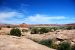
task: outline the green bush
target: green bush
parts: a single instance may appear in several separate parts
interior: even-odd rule
[[[38,34],[39,33],[39,29],[37,28],[32,28],[31,30],[31,34]]]
[[[62,26],[60,27],[58,27],[60,28],[58,29],[67,30],[67,27],[66,26]]]
[[[40,34],[47,33],[49,32],[49,29],[47,28],[41,28],[40,30]]]
[[[73,28],[71,26],[67,26],[66,28],[67,30],[71,30]]]
[[[57,49],[58,47],[58,45],[56,44],[52,44],[52,47],[50,48]]]
[[[50,26],[50,28],[48,28],[50,32],[53,32],[53,30]]]
[[[71,27],[74,29],[75,29],[75,26]]]
[[[55,27],[50,27],[49,30],[51,32],[55,31],[59,28]]]
[[[31,30],[31,34],[36,34],[40,33],[41,34],[51,32],[56,31],[58,29],[55,27],[41,27],[39,28],[32,28]]]
[[[10,31],[10,35],[17,36],[21,37],[19,36],[21,36],[21,31],[17,28],[15,28]]]
[[[9,26],[7,26],[7,28],[12,28]]]
[[[64,28],[68,30],[70,30],[75,29],[75,26],[65,26]]]
[[[54,29],[55,32],[58,28],[56,27],[51,28]]]
[[[71,46],[69,42],[62,42],[61,44],[60,42],[58,49],[56,50],[70,50],[71,48]]]
[[[48,40],[43,40],[38,43],[44,45],[48,47],[52,47],[53,42],[52,39],[46,39]]]
[[[75,43],[71,48],[71,50],[75,50]]]

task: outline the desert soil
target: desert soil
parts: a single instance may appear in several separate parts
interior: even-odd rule
[[[32,41],[32,40],[25,38],[13,36],[5,35],[0,35],[0,50],[55,50],[50,48],[49,48],[43,45],[41,45]]]

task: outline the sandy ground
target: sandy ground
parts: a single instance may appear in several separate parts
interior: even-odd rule
[[[0,50],[55,50],[50,48],[49,48],[45,46],[38,44],[29,39],[19,37],[6,35],[0,35]]]
[[[58,39],[56,38],[66,40],[72,42],[74,45],[75,43],[75,30],[60,30],[58,33],[58,31],[46,33],[47,34],[33,34],[25,33],[25,36],[24,37],[31,39],[31,40],[39,42],[40,41],[46,39]]]
[[[59,39],[66,39],[66,40],[70,40],[73,44],[75,44],[75,30],[59,30],[54,32],[50,32],[45,34],[30,34],[30,32],[24,32],[24,33],[22,33],[24,36],[22,36],[22,37],[18,38],[19,37],[9,36],[9,35],[7,35],[10,32],[11,28],[2,28],[2,30],[0,30],[0,50],[54,50],[47,47],[46,46],[41,45],[34,42],[33,41],[40,41],[44,39],[56,39],[56,38],[59,38]],[[34,40],[32,41],[32,40]],[[59,42],[59,41],[58,42]]]
[[[59,38],[64,39],[71,40],[75,42],[75,30],[58,30],[58,31],[46,33],[47,34],[30,34],[30,32],[25,32],[21,34],[26,35],[23,37],[26,37],[33,40],[39,41],[43,39],[50,39]],[[10,30],[13,28],[2,28],[0,31],[0,35],[6,35],[10,33]],[[26,29],[24,28],[19,28],[22,29]]]

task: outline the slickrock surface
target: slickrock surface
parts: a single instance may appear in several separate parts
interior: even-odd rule
[[[12,36],[6,35],[0,35],[0,50],[55,50],[50,48],[49,48],[45,46],[38,44],[29,39],[28,39],[21,37]]]

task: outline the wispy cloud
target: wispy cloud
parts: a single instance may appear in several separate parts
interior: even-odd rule
[[[23,23],[36,24],[48,24],[53,23],[51,24],[58,23],[67,23],[75,21],[75,20],[71,19],[73,18],[69,19],[68,17],[62,16],[51,16],[39,14],[37,14],[30,16],[25,16],[25,14],[15,11],[11,11],[9,12],[0,12],[0,22],[7,23],[12,23],[16,24]],[[8,20],[11,19],[13,20]]]
[[[18,22],[15,20],[18,20],[24,16],[23,14],[15,11],[11,11],[9,12],[0,12],[0,22],[3,23],[1,22],[6,23],[10,23],[14,21],[14,22]],[[13,20],[8,20],[8,19],[12,19]]]
[[[0,19],[8,18],[12,17],[16,15],[16,12],[0,12]]]
[[[0,19],[2,19],[14,17],[18,17],[19,18],[23,16],[21,13],[15,12],[0,12]]]
[[[37,23],[35,24],[42,23],[53,23],[51,22],[56,23],[52,21],[56,20],[60,20],[65,19],[67,18],[63,16],[50,16],[37,14],[33,16],[30,16],[26,18],[25,19],[24,21],[28,23],[33,23],[33,24]]]

